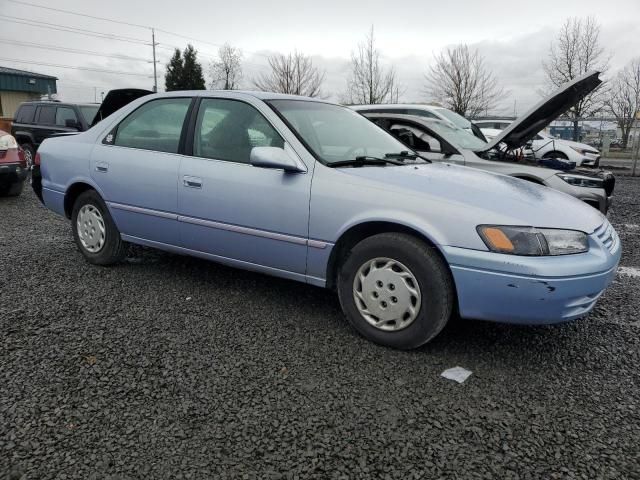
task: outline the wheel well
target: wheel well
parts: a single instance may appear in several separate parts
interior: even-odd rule
[[[513,176],[516,178],[540,185],[544,185],[544,183],[537,179],[531,177],[525,176]]]
[[[335,288],[337,277],[339,267],[351,249],[358,243],[366,238],[377,234],[393,232],[409,234],[423,241],[433,247],[442,256],[440,251],[430,239],[421,233],[409,227],[403,225],[390,222],[368,222],[354,226],[342,234],[338,241],[333,248],[330,256],[327,269],[326,284],[327,288]]]
[[[553,151],[546,152],[543,156],[543,158],[559,158],[568,159],[568,155],[563,152],[558,150],[551,150]]]
[[[18,134],[15,137],[19,145],[27,144],[31,144],[33,147],[33,143],[31,138],[27,136]]]
[[[79,196],[86,191],[93,190],[93,187],[85,183],[76,183],[70,186],[65,195],[64,202],[64,208],[65,214],[67,218],[71,218],[74,203]]]

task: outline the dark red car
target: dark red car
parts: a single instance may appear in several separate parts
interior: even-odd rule
[[[28,173],[27,166],[23,151],[19,146],[14,137],[0,129],[0,196],[18,196],[22,191]]]

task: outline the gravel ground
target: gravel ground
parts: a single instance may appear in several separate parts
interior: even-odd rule
[[[355,335],[342,316],[336,296],[321,289],[147,249],[133,248],[127,262],[109,269],[87,265],[73,244],[69,223],[42,208],[30,190],[18,199],[0,199],[0,332],[0,478],[23,479],[70,478],[90,479],[167,478],[531,478],[640,478],[640,321],[640,276],[621,274],[588,318],[566,325],[533,328],[465,321],[452,322],[431,344],[411,353],[381,348]],[[620,178],[612,218],[624,242],[623,266],[640,268],[640,179]],[[455,365],[473,370],[473,375],[462,385],[440,377],[440,372]]]

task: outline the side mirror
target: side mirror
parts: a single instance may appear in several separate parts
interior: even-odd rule
[[[301,172],[303,171],[289,153],[285,151],[285,149],[277,147],[255,147],[251,149],[250,158],[250,164],[256,167],[275,169],[281,169],[287,172]]]
[[[78,130],[80,129],[80,125],[76,120],[70,119],[66,119],[65,122],[65,127],[68,128],[72,128]]]
[[[442,154],[446,157],[448,157],[459,153],[455,148],[443,142],[441,145],[442,150],[441,151]]]

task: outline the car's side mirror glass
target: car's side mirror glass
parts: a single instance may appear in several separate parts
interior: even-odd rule
[[[292,156],[284,149],[279,147],[278,147],[255,147],[251,149],[250,158],[250,164],[256,167],[275,169],[281,169],[288,172],[299,172],[303,171]]]

